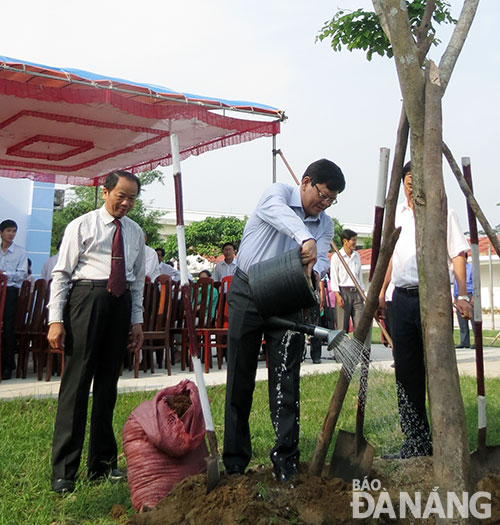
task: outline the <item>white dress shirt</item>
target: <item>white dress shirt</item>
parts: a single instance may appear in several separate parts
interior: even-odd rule
[[[415,220],[413,211],[409,206],[407,201],[399,204],[396,211],[395,222],[396,228],[401,226],[401,232],[393,253],[392,266],[392,278],[395,287],[409,287],[418,286],[419,281],[418,272],[416,250]],[[470,249],[467,241],[461,229],[455,212],[449,208],[447,222],[447,240],[448,264],[450,271],[450,279],[453,279],[451,260],[462,252],[466,252]]]
[[[330,275],[332,291],[339,292],[339,287],[354,287],[356,286],[336,253],[334,253],[331,258],[331,268]],[[350,256],[345,252],[344,248],[340,248],[339,252],[359,284],[361,289],[364,291],[364,287],[362,273],[362,267],[360,255],[357,251],[353,250]]]
[[[232,261],[229,265],[224,260],[216,264],[212,276],[214,282],[219,282],[225,277],[234,275],[237,267],[237,263],[234,257]]]
[[[333,221],[324,211],[317,216],[306,217],[302,204],[300,190],[300,185],[294,187],[279,183],[275,183],[265,191],[252,215],[245,226],[241,243],[238,252],[237,266],[246,273],[251,265],[284,253],[300,246],[308,239],[315,239],[317,244],[317,260],[313,269],[322,277],[329,268],[328,254],[334,230]]]
[[[157,252],[152,248],[146,245],[145,246],[145,275],[151,279],[151,282],[154,282],[156,278],[160,275],[160,267]]]
[[[24,248],[14,243],[12,243],[5,252],[0,248],[0,269],[7,277],[7,286],[20,288],[23,282],[27,277],[27,254]]]
[[[97,280],[107,280],[110,276],[112,243],[116,227],[113,223],[113,219],[104,206],[97,210],[94,210],[75,219],[68,224],[60,247],[58,260],[52,272],[51,298],[48,305],[50,322],[63,320],[63,310],[71,282],[84,279]],[[145,264],[144,235],[140,226],[132,220],[125,216],[120,221],[122,225],[122,233],[124,244],[126,272],[126,279],[130,286],[132,301],[132,324],[143,323],[143,293],[145,274]]]
[[[41,278],[45,279],[48,283],[52,278],[52,271],[54,267],[57,262],[59,254],[59,252],[57,252],[57,253],[46,260],[42,267],[41,272]]]

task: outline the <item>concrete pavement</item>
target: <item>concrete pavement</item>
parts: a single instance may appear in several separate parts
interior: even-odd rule
[[[194,372],[180,371],[180,364],[172,367],[172,375],[168,376],[166,370],[160,369],[153,374],[141,370],[137,379],[133,377],[133,373],[125,369],[119,380],[118,388],[120,392],[143,391],[154,391],[176,384],[186,377],[195,381]],[[0,399],[5,400],[24,397],[57,397],[61,380],[54,375],[50,382],[38,381],[30,363],[27,379],[13,379],[0,382]],[[328,351],[323,346],[322,364],[314,364],[308,357],[301,367],[301,375],[320,373],[326,373],[340,369],[340,364],[335,362],[330,356]],[[391,350],[381,345],[376,343],[372,348],[371,357],[373,366],[393,374]],[[484,351],[485,373],[486,377],[500,377],[500,348],[485,347]],[[456,349],[456,355],[460,374],[475,375],[475,351],[470,349]],[[225,384],[226,378],[225,363],[221,370],[214,368],[209,373],[204,375],[206,384],[210,385]],[[257,380],[267,380],[267,370],[264,362],[259,362],[259,367],[257,373]]]

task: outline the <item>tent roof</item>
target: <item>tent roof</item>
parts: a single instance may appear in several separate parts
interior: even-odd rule
[[[23,177],[50,182],[93,185],[100,184],[106,174],[115,169],[127,169],[135,173],[171,163],[170,133],[175,132],[179,138],[182,159],[211,150],[279,133],[281,121],[285,119],[284,112],[272,107],[250,102],[228,100],[177,92],[161,86],[133,82],[74,69],[51,67],[0,56],[0,176]],[[241,118],[241,113],[252,113],[252,118]],[[226,110],[230,111],[233,116],[226,116]]]

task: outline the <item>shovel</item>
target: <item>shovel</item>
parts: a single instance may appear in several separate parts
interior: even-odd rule
[[[486,446],[486,407],[483,350],[482,327],[481,294],[480,272],[477,225],[476,219],[469,203],[467,206],[469,225],[473,271],[474,301],[474,330],[478,403],[478,447],[471,455],[471,469],[474,483],[489,473],[500,473],[500,446]],[[470,166],[470,161],[467,157],[462,160],[465,179],[472,192],[472,182]]]
[[[370,349],[364,348],[361,370],[360,385],[356,417],[356,429],[355,433],[339,430],[330,466],[329,473],[329,478],[338,477],[343,479],[347,482],[351,483],[353,479],[361,479],[369,475],[374,457],[374,447],[364,438],[363,429],[367,391]]]

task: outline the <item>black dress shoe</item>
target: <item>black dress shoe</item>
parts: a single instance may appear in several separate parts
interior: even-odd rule
[[[106,471],[88,471],[88,478],[93,481],[101,480],[103,479],[107,479],[113,482],[118,482],[123,480],[126,478],[126,474],[121,470],[117,468],[112,468]]]
[[[278,482],[285,483],[293,479],[298,474],[296,466],[284,467],[278,467],[274,466],[274,473]]]
[[[321,359],[319,358],[314,359],[312,360],[313,364],[321,364]]]
[[[1,379],[4,380],[10,380],[12,377],[12,370],[10,369],[6,369],[2,371]]]
[[[235,476],[244,475],[245,469],[243,466],[238,465],[234,465],[226,468],[226,472],[225,470],[227,476]]]
[[[52,490],[57,493],[60,494],[72,493],[74,491],[75,485],[74,481],[72,480],[63,479],[59,478],[59,479],[54,480],[52,484]]]

